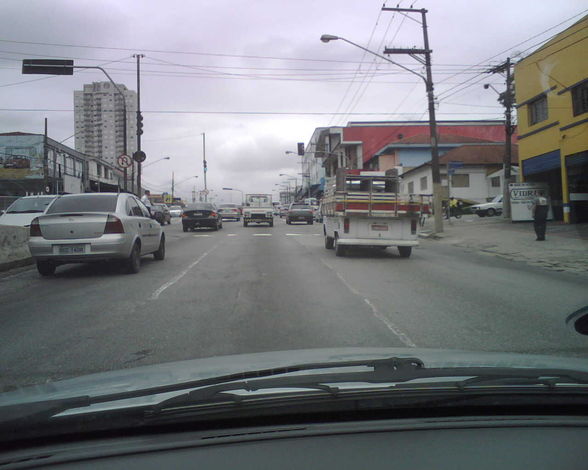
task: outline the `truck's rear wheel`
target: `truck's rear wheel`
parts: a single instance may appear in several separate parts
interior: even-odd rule
[[[246,221],[244,221],[243,224],[244,227],[248,227],[248,222]]]
[[[334,247],[334,240],[332,237],[326,236],[325,237],[325,248],[328,249],[333,249]]]
[[[336,235],[334,239],[334,247],[336,256],[341,257],[345,256],[346,252],[346,246],[338,243],[338,236]]]
[[[273,227],[274,223],[273,225],[273,220],[269,222],[269,227]]]
[[[406,258],[410,257],[412,251],[412,247],[410,246],[398,246],[398,250],[401,257]]]

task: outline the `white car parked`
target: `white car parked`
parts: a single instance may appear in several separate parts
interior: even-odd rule
[[[503,206],[502,201],[503,195],[498,195],[491,201],[487,203],[478,204],[470,206],[470,209],[472,213],[476,214],[480,217],[500,215],[502,214]]]

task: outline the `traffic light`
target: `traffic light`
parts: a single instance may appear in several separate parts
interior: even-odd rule
[[[304,156],[305,153],[304,144],[303,142],[299,142],[298,144],[297,142],[297,148],[298,152],[297,152],[299,156]]]
[[[137,135],[142,135],[143,133],[143,117],[141,113],[139,112],[137,112]]]

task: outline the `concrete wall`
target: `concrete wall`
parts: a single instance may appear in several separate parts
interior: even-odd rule
[[[31,263],[31,255],[28,246],[28,239],[29,229],[24,227],[10,226],[4,226],[0,225],[0,271]]]

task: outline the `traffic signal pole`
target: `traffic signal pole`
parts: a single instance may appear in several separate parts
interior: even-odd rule
[[[143,133],[143,122],[142,124],[143,118],[141,114],[140,101],[140,59],[145,56],[142,54],[134,54],[133,57],[136,58],[137,68],[137,110],[136,114],[137,124],[137,152],[141,152],[141,136]],[[137,194],[141,197],[142,162],[137,160]]]

